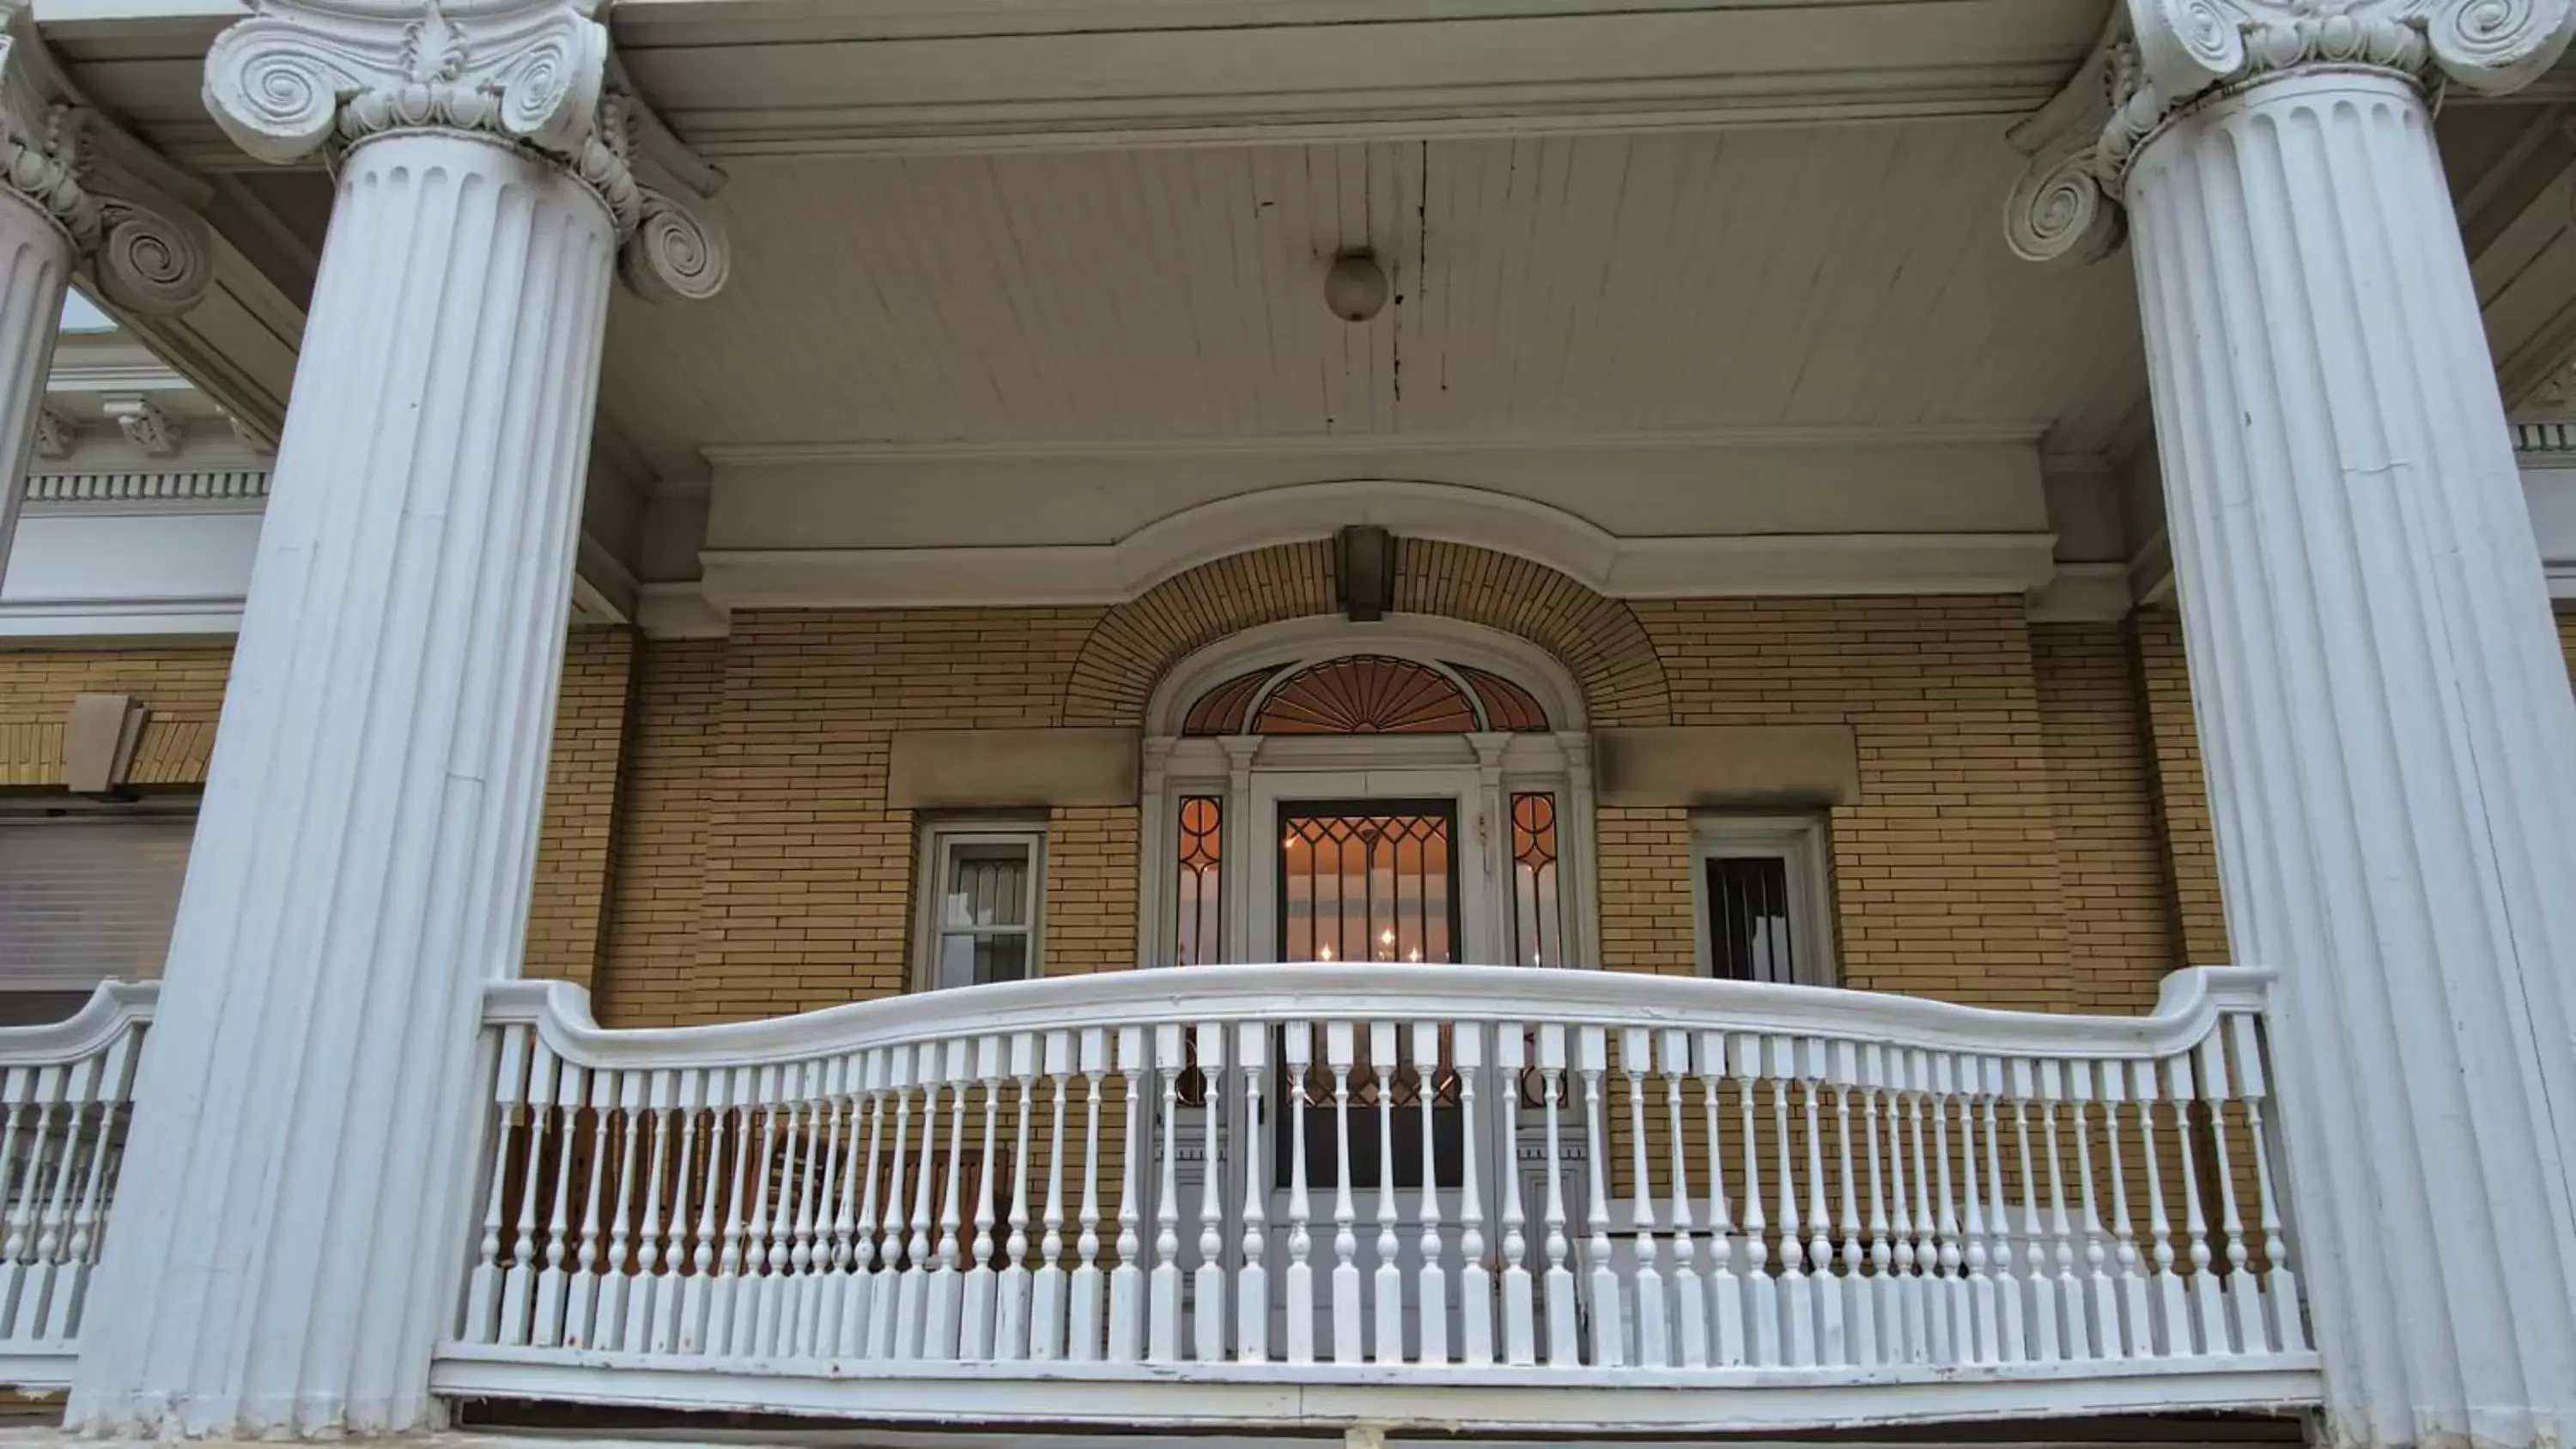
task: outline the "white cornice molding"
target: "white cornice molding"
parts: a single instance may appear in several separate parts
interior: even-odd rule
[[[1486,548],[1543,564],[1600,593],[1627,598],[1929,593],[2019,593],[2045,584],[2054,574],[2051,533],[1857,533],[1622,537],[1557,507],[1511,494],[1441,483],[1357,480],[1268,488],[1186,508],[1111,543],[986,547],[707,550],[701,556],[704,596],[721,608],[1099,604],[1126,600],[1193,566],[1249,549],[1328,536],[1345,524],[1376,524],[1399,535]]]
[[[264,469],[207,469],[162,471],[89,471],[31,475],[27,480],[25,498],[29,505],[131,505],[147,510],[156,505],[223,503],[257,504],[267,496],[270,474]]]
[[[1512,434],[1348,433],[1310,435],[1165,439],[943,440],[859,440],[712,445],[699,450],[710,466],[729,469],[845,462],[1211,457],[1274,457],[1321,458],[1399,454],[1637,449],[1642,450],[1830,446],[1850,448],[2037,444],[2052,426],[2044,422],[1827,427],[1764,426],[1587,433]]]

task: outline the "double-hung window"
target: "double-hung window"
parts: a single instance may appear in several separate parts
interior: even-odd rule
[[[1030,979],[1039,974],[1045,831],[1040,826],[983,823],[933,825],[925,834],[920,878],[925,885],[921,983],[931,990]]]

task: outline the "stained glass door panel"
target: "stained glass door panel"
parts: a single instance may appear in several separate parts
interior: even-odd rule
[[[1284,802],[1280,803],[1279,952],[1283,961],[1455,964],[1461,931],[1454,799]],[[1357,1032],[1357,1059],[1349,1079],[1351,1187],[1371,1190],[1381,1186],[1380,1093],[1391,1097],[1394,1187],[1413,1190],[1422,1186],[1423,1153],[1420,1093],[1433,1093],[1432,1163],[1439,1188],[1456,1188],[1464,1165],[1456,1076],[1445,1032],[1439,1061],[1415,1062],[1408,1031],[1395,1061],[1373,1062],[1364,1024]],[[1335,1084],[1320,1023],[1312,1031],[1303,1099],[1310,1104],[1305,1141],[1309,1185],[1330,1188],[1339,1182],[1339,1154],[1333,1118]],[[1285,1164],[1294,1150],[1287,1112],[1278,1116],[1273,1160]],[[1283,1100],[1296,1101],[1296,1086],[1282,1080]]]

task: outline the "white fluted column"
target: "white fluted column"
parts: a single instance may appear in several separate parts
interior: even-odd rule
[[[2509,91],[2549,69],[2576,33],[2571,0],[2358,0],[2318,7],[2271,0],[2129,0],[2082,75],[2014,135],[2033,155],[2006,227],[2014,249],[2036,259],[2090,260],[2117,246],[2125,216],[2135,255],[2167,509],[2231,937],[2238,960],[2280,972],[2271,1028],[2304,1286],[2325,1371],[2329,1441],[2365,1445],[2559,1446],[2576,1437],[2576,713],[2425,97],[2429,84]]]
[[[417,11],[301,13],[272,5],[216,43],[206,87],[216,114],[255,155],[293,156],[333,128],[348,140],[187,878],[67,1421],[95,1433],[267,1436],[405,1431],[434,1421],[426,1389],[431,1344],[453,1325],[481,1121],[472,1069],[483,985],[518,971],[611,276],[623,232],[671,203],[642,197],[599,99],[606,36],[581,8],[486,9],[461,31]]]
[[[0,579],[5,577],[36,435],[73,257],[70,239],[58,221],[26,196],[0,185],[0,465],[8,470],[0,476]]]

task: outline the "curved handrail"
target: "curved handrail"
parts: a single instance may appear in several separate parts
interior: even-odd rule
[[[151,1022],[157,1005],[158,982],[102,981],[74,1015],[61,1021],[34,1025],[0,1027],[0,1067],[63,1065],[80,1060],[104,1050],[134,1022]]]
[[[1879,992],[1575,970],[1472,966],[1400,966],[1298,963],[1142,970],[975,987],[847,1004],[796,1015],[713,1025],[612,1030],[595,1023],[585,989],[560,981],[500,981],[486,991],[486,1021],[531,1024],[547,1047],[569,1062],[624,1069],[756,1066],[910,1042],[932,1035],[1194,1023],[1210,1020],[1352,1020],[1435,1017],[1456,1021],[1564,1020],[1832,1038],[1859,1043],[2002,1057],[2155,1060],[2188,1050],[2203,1040],[2225,1011],[2260,1011],[2273,973],[2260,967],[2194,967],[2168,974],[2151,1015],[2128,1017],[2007,1011]]]

